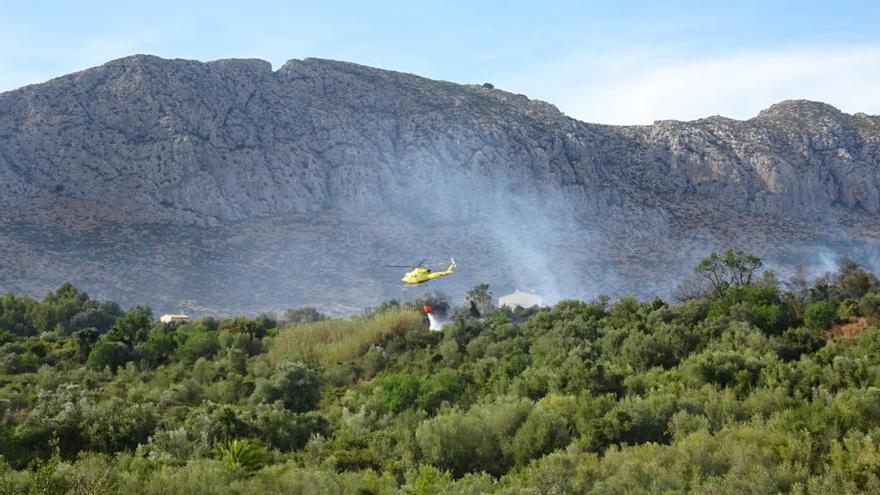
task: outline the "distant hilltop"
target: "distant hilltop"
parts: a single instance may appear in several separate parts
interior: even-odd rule
[[[880,116],[846,114],[822,102],[782,101],[745,122],[716,116],[691,122],[661,121],[649,126],[613,126],[585,123],[566,117],[552,105],[485,85],[462,85],[343,62],[317,59],[292,60],[276,70],[261,60],[189,61],[136,55],[0,95],[0,249],[11,254],[0,268],[0,288],[37,295],[68,280],[96,295],[149,303],[160,310],[205,312],[254,311],[331,301],[357,307],[404,294],[396,283],[397,273],[384,273],[376,259],[410,260],[454,254],[463,267],[437,288],[454,293],[482,281],[506,291],[531,286],[547,298],[593,296],[604,286],[622,293],[670,293],[670,274],[714,248],[739,244],[783,268],[801,264],[817,267],[846,253],[871,267],[880,227]]]

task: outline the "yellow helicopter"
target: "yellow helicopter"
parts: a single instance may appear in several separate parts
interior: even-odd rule
[[[427,282],[448,275],[453,274],[456,266],[454,258],[452,258],[447,269],[443,271],[434,271],[424,266],[425,260],[421,261],[418,265],[385,265],[386,267],[405,268],[413,268],[411,271],[407,272],[401,280],[408,286],[413,286]]]

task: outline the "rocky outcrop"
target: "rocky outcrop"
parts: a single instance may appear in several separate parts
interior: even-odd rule
[[[873,240],[880,211],[880,116],[848,115],[826,104],[807,101],[784,101],[743,122],[716,116],[691,122],[661,121],[649,126],[619,127],[585,123],[566,117],[552,105],[489,87],[455,84],[341,62],[315,59],[292,60],[277,70],[261,60],[224,60],[206,63],[138,55],[0,95],[0,245],[18,246],[18,264],[35,262],[36,251],[47,250],[42,262],[54,267],[53,253],[65,257],[25,233],[39,230],[77,239],[99,227],[122,236],[110,244],[138,242],[137,227],[161,230],[211,229],[209,245],[225,245],[232,225],[280,222],[286,227],[272,241],[301,242],[303,225],[320,220],[322,236],[313,239],[315,259],[290,262],[290,270],[306,274],[301,293],[328,256],[357,257],[358,253],[334,252],[326,245],[349,222],[383,219],[418,237],[418,226],[456,225],[501,251],[516,238],[532,251],[546,249],[571,258],[564,270],[588,274],[605,268],[579,262],[577,243],[589,238],[591,249],[608,249],[624,289],[647,243],[661,256],[679,259],[682,252],[735,241],[771,250],[814,235],[834,238],[836,232]],[[39,292],[64,276],[60,269],[31,286],[12,275],[21,270],[0,271],[0,286]],[[419,243],[402,238],[391,254],[408,256]],[[435,241],[451,252],[463,248],[455,233]],[[361,231],[363,249],[385,243]],[[106,263],[121,263],[125,255],[106,252]],[[475,273],[493,273],[491,257]],[[159,252],[164,235],[152,236]],[[380,275],[358,271],[365,281]],[[519,258],[507,252],[507,265]],[[108,278],[96,275],[95,287]]]

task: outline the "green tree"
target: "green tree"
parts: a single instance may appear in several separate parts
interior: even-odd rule
[[[818,331],[814,328],[790,328],[785,330],[777,342],[777,352],[782,359],[788,361],[798,359],[801,355],[815,352],[825,344],[825,340],[820,336]]]
[[[763,266],[761,259],[745,251],[729,249],[722,254],[712,252],[698,263],[694,271],[710,283],[716,294],[722,294],[728,287],[752,284],[755,276]]]
[[[26,336],[38,333],[33,320],[33,313],[37,304],[36,300],[26,297],[21,297],[10,294],[0,295],[0,328],[9,331],[18,336]]]
[[[488,316],[492,314],[496,308],[494,296],[490,290],[489,284],[479,284],[468,291],[466,295],[466,300],[473,305],[482,316]]]
[[[168,361],[177,348],[177,344],[174,338],[173,332],[163,327],[159,327],[150,332],[149,336],[146,342],[143,356],[146,362],[153,366],[159,365]],[[194,356],[187,356],[188,359]]]
[[[113,341],[120,342],[133,348],[137,344],[144,342],[149,334],[149,330],[152,324],[152,312],[147,306],[136,306],[127,312],[115,322],[113,326],[106,335],[107,339]]]
[[[93,345],[99,339],[99,333],[97,329],[93,328],[85,328],[75,332],[73,335],[73,340],[77,355],[81,362],[85,362],[88,358]]]
[[[859,299],[869,292],[873,291],[877,291],[880,284],[876,276],[872,273],[868,272],[850,258],[846,257],[841,261],[841,265],[835,277],[835,282],[844,296],[853,299]]]
[[[115,322],[123,313],[116,303],[99,303],[96,308],[90,308],[79,312],[70,320],[69,327],[69,331],[74,331],[86,328],[94,328],[101,333],[105,333],[112,327]]]
[[[38,306],[34,306],[32,315],[34,324],[38,330],[46,332],[57,330],[67,334],[71,329],[71,320],[77,314],[83,311],[94,308],[96,304],[90,300],[87,294],[79,292],[71,283],[65,283],[55,291],[47,294]]]

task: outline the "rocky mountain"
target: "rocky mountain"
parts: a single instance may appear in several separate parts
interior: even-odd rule
[[[330,60],[292,60],[276,70],[261,60],[223,60],[206,63],[138,55],[0,95],[0,290],[40,294],[68,279],[93,294],[129,302],[148,302],[157,309],[196,312],[250,312],[310,304],[348,312],[393,297],[412,298],[428,289],[402,290],[398,271],[380,266],[457,257],[461,272],[433,286],[455,297],[477,282],[489,282],[499,294],[514,288],[537,290],[548,297],[592,297],[601,292],[668,295],[675,283],[667,277],[712,249],[735,245],[754,250],[783,272],[797,263],[820,269],[843,254],[867,264],[879,263],[875,245],[880,237],[880,116],[849,115],[821,102],[784,100],[745,122],[716,116],[690,122],[660,121],[648,126],[610,126],[580,122],[565,116],[553,105],[483,85],[462,85]]]

